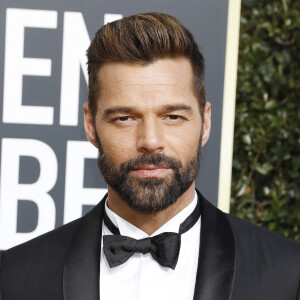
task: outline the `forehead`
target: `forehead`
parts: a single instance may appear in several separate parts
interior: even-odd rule
[[[98,99],[100,106],[118,104],[126,102],[135,105],[157,104],[167,102],[185,102],[196,101],[193,90],[193,72],[191,64],[189,60],[185,58],[170,58],[158,60],[147,65],[120,63],[107,63],[101,67],[99,75],[101,90],[100,95]]]

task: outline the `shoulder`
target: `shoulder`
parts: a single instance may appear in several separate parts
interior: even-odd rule
[[[65,254],[71,241],[73,235],[82,219],[78,219],[27,242],[2,252],[2,265],[0,271],[0,283],[2,290],[2,296],[14,299],[39,299],[34,296],[33,290],[40,296],[46,289],[51,299],[60,299],[60,292],[62,289],[63,267]]]
[[[9,249],[3,252],[2,265],[2,273],[8,272],[12,274],[16,271],[25,270],[29,270],[33,268],[41,268],[43,264],[44,266],[58,264],[62,263],[65,252],[77,227],[80,223],[82,219],[78,219],[40,236],[29,241]]]
[[[236,264],[233,299],[240,299],[240,295],[243,295],[243,299],[295,299],[299,288],[300,276],[300,245],[286,239],[276,234],[256,225],[231,215],[224,214],[230,223],[233,232],[235,243],[235,266]]]
[[[2,295],[4,299],[55,299],[62,299],[64,269],[66,257],[75,247],[87,241],[87,247],[96,239],[101,226],[104,201],[100,201],[89,213],[82,217],[25,243],[4,251],[0,256],[2,256],[2,267],[0,264],[0,285],[2,289]]]
[[[57,228],[51,231],[24,243],[9,249],[4,252],[5,260],[10,257],[14,257],[14,259],[18,259],[20,257],[26,256],[26,257],[30,256],[34,256],[34,253],[39,253],[39,256],[34,258],[37,259],[45,252],[49,254],[50,252],[56,253],[67,247],[70,240],[73,234],[77,227],[80,223],[82,218],[81,218],[74,221]]]
[[[294,254],[300,258],[300,245],[286,239],[275,233],[244,220],[229,214],[225,214],[230,224],[234,234],[237,246],[246,248],[246,246],[249,250],[258,248],[261,250],[265,248],[269,251],[269,255],[280,253],[281,257],[285,254],[290,255]]]
[[[270,257],[280,255],[292,255],[293,258],[300,256],[300,245],[286,239],[264,228],[232,215],[223,212],[213,205],[201,195],[200,191],[197,191],[201,201],[203,222],[207,230],[209,235],[213,231],[217,231],[220,233],[217,237],[222,238],[225,234],[224,241],[228,243],[229,236],[233,237],[236,251],[240,253],[260,252],[261,255],[263,250],[268,250],[268,252]]]
[[[266,290],[268,289],[274,293],[277,291],[277,295],[273,294],[272,299],[293,299],[299,287],[300,275],[300,245],[286,239],[276,234],[258,226],[231,215],[226,215],[234,234],[236,257],[235,262],[236,262],[235,285],[238,290],[249,290],[249,295],[257,290]],[[276,286],[281,288],[279,291]],[[255,299],[250,297],[249,299]]]
[[[66,224],[27,242],[7,250],[2,255],[2,271],[8,266],[18,266],[18,268],[25,265],[29,267],[35,262],[41,262],[44,266],[45,264],[62,263],[66,252],[75,234],[83,228],[90,232],[89,226],[91,226],[93,220],[98,220],[103,210],[106,197],[106,195],[91,211],[84,216],[76,220]],[[52,257],[54,260],[50,261]]]

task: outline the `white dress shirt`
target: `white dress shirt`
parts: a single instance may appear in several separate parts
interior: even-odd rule
[[[114,268],[110,268],[103,252],[103,237],[102,240],[100,263],[100,300],[166,300],[170,299],[175,300],[192,300],[193,298],[197,271],[200,241],[200,232],[201,220],[199,219],[195,225],[188,231],[181,236],[181,245],[179,257],[175,270],[166,267],[162,267],[149,253],[146,254],[136,253],[123,264]],[[106,213],[115,226],[118,227],[121,235],[128,236],[137,239],[142,239],[150,236],[113,212],[108,208],[106,202],[105,207]],[[195,196],[192,202],[175,216],[153,233],[150,237],[157,235],[164,232],[174,232],[178,233],[180,224],[192,213],[197,204],[197,195],[195,192]],[[112,234],[103,222],[102,231],[102,236]]]

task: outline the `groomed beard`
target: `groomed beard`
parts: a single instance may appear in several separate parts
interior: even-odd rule
[[[98,166],[102,174],[108,185],[114,189],[120,196],[125,201],[135,210],[142,213],[153,213],[161,211],[165,209],[177,201],[178,198],[189,188],[196,178],[200,167],[202,132],[198,146],[197,153],[183,166],[179,160],[172,158],[160,153],[151,155],[141,154],[134,158],[121,164],[119,168],[107,159],[103,152],[99,138],[97,136],[99,148],[98,161]],[[146,165],[157,165],[169,168],[173,170],[173,174],[160,178],[141,178],[129,173],[138,167]]]

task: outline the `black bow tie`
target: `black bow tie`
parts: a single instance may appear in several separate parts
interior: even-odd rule
[[[110,220],[105,211],[104,212],[104,222],[107,227],[114,235],[107,235],[103,236],[103,250],[109,265],[112,268],[120,265],[124,263],[135,253],[144,253],[142,254],[150,253],[155,260],[163,267],[168,267],[174,270],[178,260],[180,250],[181,238],[181,234],[183,234],[193,227],[200,217],[200,202],[198,198],[197,206],[194,210],[180,226],[179,233],[167,232],[151,237],[138,240],[125,236],[120,235],[120,231]]]

